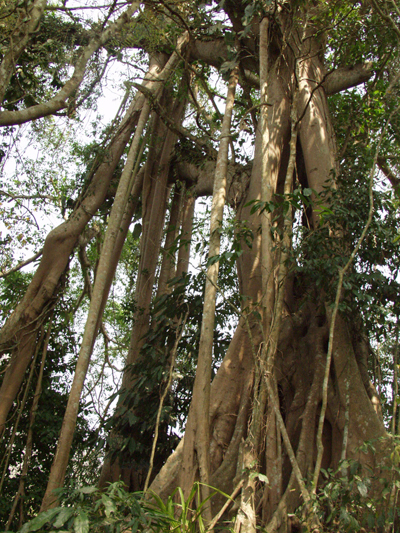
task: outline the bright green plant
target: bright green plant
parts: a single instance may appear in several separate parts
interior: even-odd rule
[[[49,531],[53,533],[65,533],[69,532],[82,533],[94,532],[103,533],[119,533],[127,531],[134,533],[144,532],[151,533],[171,532],[176,533],[207,533],[207,528],[202,517],[202,512],[208,500],[218,492],[229,500],[229,496],[214,488],[209,498],[201,500],[201,484],[196,481],[186,499],[180,487],[171,494],[165,502],[154,492],[148,491],[146,498],[143,492],[131,493],[127,492],[121,480],[110,485],[104,493],[94,486],[88,486],[75,489],[68,488],[60,490],[58,496],[63,505],[41,513],[22,527],[18,533],[28,533],[38,531]]]

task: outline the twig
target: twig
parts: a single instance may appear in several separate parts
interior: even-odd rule
[[[3,278],[17,271],[34,261],[42,255],[43,251],[43,249],[30,258],[18,264],[7,271],[3,272],[0,273],[0,278]]]
[[[349,417],[350,395],[349,390],[350,382],[350,378],[351,377],[347,376],[346,381],[346,400],[344,418],[344,423],[343,438],[341,456],[341,462],[343,463],[346,459],[348,439],[349,425]],[[342,465],[342,477],[347,480],[347,468]]]

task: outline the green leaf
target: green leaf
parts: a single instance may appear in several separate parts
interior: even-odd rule
[[[132,234],[132,238],[136,240],[137,239],[139,238],[142,232],[142,226],[140,223],[136,223],[138,224],[135,224]]]
[[[101,497],[105,510],[106,517],[109,518],[111,514],[115,512],[116,510],[116,506],[115,501],[114,501],[105,494],[102,494],[102,497]]]
[[[220,70],[222,73],[226,73],[232,70],[237,66],[237,61],[235,60],[231,60],[233,61],[227,61],[222,64],[220,68]]]
[[[128,411],[128,413],[127,414],[130,426],[132,426],[137,422],[138,418],[132,411]]]
[[[361,481],[357,481],[357,488],[361,496],[365,498],[367,496],[368,492],[367,486],[365,485],[363,481],[359,480]]]
[[[215,256],[209,258],[207,263],[207,267],[208,267],[216,263],[220,260],[220,256],[219,255],[215,255]]]
[[[89,520],[86,512],[82,510],[80,510],[74,521],[74,529],[75,533],[89,533]]]
[[[97,491],[98,490],[96,486],[86,486],[78,489],[79,492],[85,494],[91,494]]]
[[[34,531],[37,531],[42,528],[45,524],[49,522],[59,513],[60,509],[59,507],[51,509],[41,513],[36,517],[32,520],[27,523],[21,528],[20,533],[26,533]]]
[[[308,188],[304,188],[303,191],[303,195],[307,197],[308,197],[312,195],[312,189]]]
[[[252,472],[249,477],[251,478],[249,479],[253,479],[257,478],[260,481],[264,483],[269,483],[268,478],[266,475],[256,472]]]
[[[59,528],[63,526],[69,519],[73,514],[75,509],[67,507],[65,508],[61,508],[61,509],[53,525],[55,528]]]

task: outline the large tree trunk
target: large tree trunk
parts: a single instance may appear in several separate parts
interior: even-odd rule
[[[209,425],[210,443],[209,448],[210,484],[230,494],[244,473],[243,468],[255,467],[246,458],[246,454],[256,457],[258,471],[282,480],[274,489],[274,478],[265,490],[253,484],[253,501],[246,511],[250,515],[255,509],[269,531],[277,531],[299,504],[301,493],[293,465],[299,468],[303,481],[312,477],[316,458],[316,432],[322,397],[322,385],[326,361],[331,317],[325,297],[314,289],[311,280],[302,280],[302,287],[295,276],[283,272],[279,257],[285,252],[277,238],[268,243],[268,221],[259,233],[260,218],[246,203],[262,198],[264,202],[273,200],[276,193],[282,193],[289,162],[290,123],[299,134],[298,151],[298,177],[303,186],[321,192],[332,172],[337,172],[335,140],[325,92],[322,86],[326,73],[319,59],[322,45],[313,38],[314,29],[306,26],[305,37],[301,42],[289,36],[290,47],[285,48],[268,70],[266,124],[257,134],[252,175],[247,195],[238,211],[238,219],[253,230],[254,238],[251,249],[243,242],[243,253],[238,262],[240,289],[247,302],[230,346],[211,386]],[[334,328],[333,360],[328,389],[328,403],[323,430],[323,468],[337,468],[342,452],[346,408],[348,404],[350,419],[346,456],[356,458],[365,466],[376,467],[383,454],[375,456],[354,451],[367,440],[386,436],[382,420],[371,401],[371,387],[362,364],[362,345],[353,343],[354,327],[339,317]],[[153,481],[152,489],[165,498],[178,485],[190,484],[195,478],[196,464],[188,471],[181,469],[187,435]],[[241,444],[248,441],[249,429],[258,405],[260,388],[269,375],[274,375],[275,396],[290,442],[289,448],[284,446],[276,418],[272,414],[272,399],[267,395],[256,429],[261,434],[254,450]],[[272,343],[274,322],[279,324],[279,338],[272,370],[258,365],[266,344]],[[243,521],[236,531],[256,531],[254,522]],[[192,404],[187,423],[188,428],[192,427],[196,410]],[[265,197],[261,176],[268,180],[271,191]],[[213,500],[215,512],[221,507],[222,499],[218,496]],[[276,296],[281,290],[284,295],[281,309]],[[311,222],[317,227],[318,215],[314,211]],[[313,300],[305,300],[306,291],[312,291]],[[201,395],[193,398],[194,403],[206,401]],[[284,221],[282,216],[275,224],[283,228]],[[253,311],[262,312],[261,322]],[[266,131],[269,142],[262,142]],[[296,455],[291,458],[290,445]],[[351,375],[350,386],[345,381]],[[193,452],[193,461],[199,460]],[[262,260],[263,253],[270,255]]]
[[[215,172],[215,186],[222,176],[221,194],[237,198],[230,203],[237,209],[237,224],[253,232],[252,246],[243,240],[238,265],[239,288],[243,303],[237,327],[218,372],[210,385],[212,335],[208,335],[207,349],[202,352],[184,438],[156,476],[150,487],[164,499],[179,485],[188,493],[194,481],[200,480],[229,493],[241,486],[235,531],[254,533],[260,525],[270,532],[288,531],[288,515],[309,498],[306,482],[318,477],[319,467],[315,468],[318,454],[317,427],[324,408],[323,385],[328,353],[333,354],[329,373],[326,414],[321,419],[323,451],[322,468],[336,468],[343,457],[355,458],[364,466],[377,468],[384,454],[383,445],[378,445],[376,455],[356,451],[365,441],[386,436],[376,393],[366,371],[366,343],[356,325],[339,314],[334,322],[327,293],[317,289],[313,279],[292,272],[288,269],[292,230],[292,208],[282,209],[294,186],[321,192],[330,176],[338,171],[335,139],[326,96],[369,78],[370,68],[359,67],[328,73],[323,64],[324,46],[322,31],[317,26],[318,2],[272,3],[270,12],[263,12],[263,20],[254,15],[252,31],[259,32],[261,106],[250,182],[234,187],[234,164],[227,162],[229,126],[222,134],[224,176]],[[172,98],[172,91],[164,83],[182,57],[173,52],[162,76],[154,57],[151,64],[162,98],[151,98],[154,109],[149,131],[151,135],[142,188],[142,236],[135,299],[136,307],[122,390],[134,394],[137,375],[131,369],[139,360],[150,326],[157,326],[157,316],[151,316],[153,295],[166,296],[168,277],[188,270],[190,246],[181,246],[175,269],[175,258],[167,254],[178,224],[190,242],[194,207],[194,196],[183,202],[181,222],[176,188],[161,274],[156,278],[171,182],[178,174],[193,184],[197,194],[211,191],[208,176],[214,174],[215,162],[207,161],[196,169],[194,163],[176,163],[173,176],[171,170],[177,133],[183,134],[184,101]],[[108,159],[100,162],[84,195],[69,221],[54,230],[47,238],[42,261],[22,302],[3,328],[0,349],[12,354],[0,392],[0,431],[3,427],[37,344],[37,331],[48,315],[60,279],[79,236],[105,198],[114,171],[137,121],[145,97],[141,95],[135,100],[111,142]],[[139,471],[122,452],[117,460],[105,458],[99,486],[121,477],[130,490],[142,489],[146,471]],[[98,303],[91,335],[84,350],[86,355],[70,399],[72,419],[76,418],[79,398],[107,288],[107,280],[103,283],[104,293],[95,295]],[[223,39],[198,43],[193,39],[185,61],[196,58],[220,67],[219,52],[227,53]],[[215,277],[209,276],[203,330],[209,329],[215,312]],[[242,1],[226,0],[225,8],[235,31],[242,32]],[[44,507],[51,503],[52,489],[62,484],[69,447],[64,446],[62,468],[57,468],[49,487]],[[210,254],[219,255],[218,239],[213,238],[223,214],[214,210]],[[220,494],[212,499],[207,518],[222,508],[225,499]],[[318,211],[309,207],[308,225],[316,230],[321,226]],[[148,97],[153,87],[154,77],[138,88]],[[272,216],[266,209],[260,213],[251,208],[254,201],[275,210]],[[117,426],[110,440],[117,448],[121,439]],[[267,475],[270,482],[264,486],[256,480],[256,473]],[[249,76],[241,63],[240,74],[258,84],[256,76]],[[74,421],[68,425],[68,443],[72,438]],[[181,52],[190,31],[178,43]],[[252,55],[258,53],[253,36]],[[152,434],[145,436],[145,444],[150,444]],[[160,64],[165,65],[166,58],[160,54]]]

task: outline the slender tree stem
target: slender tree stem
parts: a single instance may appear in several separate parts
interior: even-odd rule
[[[44,250],[41,250],[28,259],[21,262],[15,266],[4,272],[0,272],[0,278],[4,278],[13,273],[19,270],[25,266],[31,263],[37,259],[42,255],[43,251]]]
[[[210,473],[209,454],[210,433],[209,422],[211,372],[216,300],[216,287],[219,268],[220,234],[226,195],[227,171],[230,140],[230,134],[232,115],[235,97],[236,86],[238,81],[238,67],[235,67],[231,74],[228,88],[224,118],[222,124],[219,151],[216,165],[210,227],[209,260],[212,264],[208,267],[206,281],[198,360],[193,393],[193,402],[195,413],[196,426],[194,443],[197,453],[203,497],[205,500],[209,495],[209,477]],[[210,506],[206,504],[205,509],[206,520],[210,522],[212,518]]]
[[[399,316],[397,316],[396,323],[396,328],[395,343],[393,355],[393,374],[392,393],[393,397],[392,402],[392,430],[392,435],[395,436],[396,432],[396,426],[397,404],[399,390],[398,377],[398,363],[399,341]]]
[[[18,490],[12,506],[5,530],[8,531],[11,525],[19,501],[24,494],[26,477],[28,473],[32,455],[33,437],[33,428],[40,397],[42,392],[42,383],[45,363],[47,355],[48,346],[52,325],[53,316],[51,315],[43,347],[39,373],[34,395],[33,402],[31,407],[29,425],[23,465]]]

